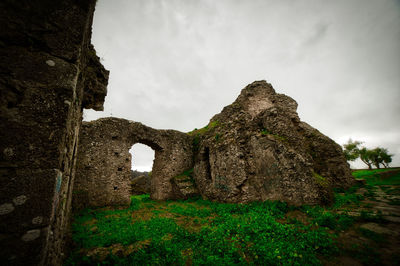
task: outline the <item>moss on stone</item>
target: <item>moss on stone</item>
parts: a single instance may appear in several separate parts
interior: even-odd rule
[[[185,180],[189,178],[191,180],[193,180],[193,171],[194,169],[192,168],[187,170],[186,170],[182,173],[174,177],[175,180],[181,180],[179,181]]]
[[[327,186],[328,184],[328,182],[326,178],[317,173],[313,171],[313,173],[312,171],[314,177],[318,184],[322,185],[323,186]]]
[[[274,137],[277,140],[282,142],[286,142],[288,141],[286,137],[285,136],[277,135],[279,134],[274,134],[266,129],[264,127],[260,132],[261,135],[264,136],[270,135]]]
[[[212,120],[209,124],[204,127],[200,129],[195,128],[194,130],[187,133],[188,135],[193,136],[203,135],[204,134],[210,130],[218,126],[219,125],[219,121],[217,120],[213,121]]]

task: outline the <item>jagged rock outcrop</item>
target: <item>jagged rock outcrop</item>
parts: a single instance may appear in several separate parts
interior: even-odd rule
[[[131,155],[129,151],[134,144],[141,143],[149,146],[156,152],[150,181],[151,197],[159,200],[185,198],[185,196],[173,187],[172,178],[193,167],[193,154],[191,137],[184,133],[173,130],[157,130],[146,126],[140,123],[118,118],[103,118],[95,121],[83,123],[80,136],[80,148],[78,154],[77,172],[75,182],[73,202],[74,209],[90,206],[125,205],[130,204],[131,186]]]
[[[17,1],[5,0],[0,2],[0,233],[0,258],[3,265],[61,265],[64,254],[64,243],[67,236],[71,200],[75,171],[75,165],[79,131],[82,118],[82,107],[101,110],[106,92],[108,73],[100,63],[90,42],[95,0],[71,0],[55,1],[49,0],[33,1],[23,0]]]
[[[202,196],[209,199],[226,202],[244,202],[264,200],[281,200],[295,205],[306,204],[325,204],[331,202],[333,187],[340,187],[347,188],[354,183],[349,166],[344,157],[340,146],[317,130],[300,120],[296,111],[297,103],[291,98],[285,95],[276,93],[270,84],[263,81],[257,81],[245,87],[234,103],[224,108],[221,113],[214,116],[207,127],[188,133],[194,138],[195,154],[194,179]]]

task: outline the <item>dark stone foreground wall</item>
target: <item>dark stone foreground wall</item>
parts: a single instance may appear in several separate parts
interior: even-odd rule
[[[9,1],[5,0],[0,2],[0,257],[2,265],[60,265],[63,258],[63,249],[68,225],[79,132],[82,118],[82,107],[101,110],[106,92],[108,73],[101,65],[90,42],[92,19],[96,0],[30,1]]]

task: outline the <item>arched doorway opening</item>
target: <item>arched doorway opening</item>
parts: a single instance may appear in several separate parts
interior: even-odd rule
[[[131,148],[129,151],[131,155],[132,160],[131,161],[131,194],[133,195],[150,194],[150,183],[155,154],[154,150],[150,147],[144,144],[136,143]]]

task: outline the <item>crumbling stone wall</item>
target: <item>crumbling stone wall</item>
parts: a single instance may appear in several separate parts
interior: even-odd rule
[[[131,155],[129,151],[134,144],[141,143],[149,146],[156,152],[151,177],[151,197],[158,200],[183,198],[178,190],[173,187],[172,178],[193,167],[192,139],[187,134],[172,130],[157,130],[146,126],[140,123],[117,118],[103,118],[92,122],[83,122],[80,139],[80,148],[78,154],[77,172],[76,176],[73,199],[73,206],[77,209],[90,206],[129,205],[130,201],[131,165]]]
[[[68,224],[78,142],[83,107],[101,110],[106,92],[108,73],[100,64],[93,48],[90,43],[92,22],[95,0],[68,0],[60,1],[44,0],[40,1],[22,0],[16,1],[6,0],[0,2],[0,169],[0,257],[3,265],[60,265],[63,258],[63,248]]]
[[[328,204],[332,202],[333,187],[348,188],[355,182],[340,146],[300,119],[297,113],[297,103],[291,98],[285,95],[276,93],[272,86],[264,81],[257,81],[244,88],[235,102],[223,109],[221,113],[214,116],[206,127],[185,134],[175,131],[156,130],[137,123],[115,118],[106,118],[84,124],[81,135],[76,192],[77,206],[129,205],[130,156],[129,150],[134,143],[140,142],[148,145],[155,150],[155,160],[151,180],[151,197],[159,200],[181,198],[200,193],[203,198],[224,202],[243,202],[273,200],[284,201],[294,205],[311,204]]]

